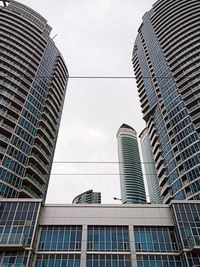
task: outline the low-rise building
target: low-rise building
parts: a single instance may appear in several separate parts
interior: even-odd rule
[[[174,201],[169,205],[148,204],[122,205],[60,205],[50,204],[43,206],[38,199],[27,200],[21,199],[2,199],[0,205],[1,209],[0,226],[1,233],[0,236],[1,243],[0,248],[0,266],[12,266],[59,267],[63,266],[84,267],[156,267],[188,267],[200,265],[200,235],[199,231],[200,219],[200,203],[197,201]]]

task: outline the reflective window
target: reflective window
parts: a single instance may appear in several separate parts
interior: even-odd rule
[[[181,237],[182,237],[184,247],[187,248],[189,247],[192,248],[200,245],[200,204],[198,203],[191,203],[183,204],[179,203],[181,204],[173,204],[173,208],[175,215],[174,217],[176,218]]]
[[[129,251],[130,249],[129,240],[128,227],[124,226],[88,226],[88,228],[87,249],[91,251]]]
[[[12,266],[17,267],[25,267],[27,263],[28,256],[28,252],[0,252],[0,266],[5,267],[3,266],[8,267]]]
[[[131,267],[131,260],[130,255],[113,255],[105,254],[107,255],[101,254],[89,254],[91,255],[87,255],[87,260],[86,267]]]
[[[47,227],[42,227],[41,232],[38,251],[39,250],[46,251],[77,251],[81,250],[82,230],[82,226],[49,226]]]
[[[0,207],[0,215],[1,213],[0,222],[0,243],[11,244],[20,244],[24,246],[30,246],[31,242],[33,238],[33,234],[36,222],[39,207],[39,203],[29,202],[1,202]]]
[[[189,265],[189,266],[193,266],[197,267],[195,266],[200,266],[200,255],[199,253],[195,253],[187,252],[187,257]]]
[[[59,255],[49,254],[45,255],[38,255],[37,258],[36,262],[35,267],[72,267],[80,267],[80,255],[75,254],[77,255],[72,254],[68,255],[69,254],[63,254]]]
[[[183,267],[180,256],[171,256],[149,255],[137,255],[137,267]]]
[[[136,251],[140,251],[147,252],[147,251],[151,252],[155,251],[166,252],[174,252],[178,251],[177,241],[173,227],[134,227],[134,235],[135,241]]]

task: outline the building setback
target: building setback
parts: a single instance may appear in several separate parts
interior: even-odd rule
[[[99,192],[93,192],[93,190],[89,190],[77,196],[73,199],[72,204],[101,204],[101,193]]]
[[[157,204],[162,203],[162,199],[160,189],[158,182],[158,179],[155,166],[155,162],[153,156],[152,149],[149,137],[147,128],[145,128],[141,133],[139,137],[140,137],[141,151],[142,151],[143,161],[147,183],[149,194],[150,202],[153,203]]]
[[[142,110],[147,127],[153,150],[154,159],[156,163],[156,168],[164,203],[168,203],[173,199],[189,199],[200,200],[200,195],[200,96],[199,91],[200,77],[199,73],[200,65],[200,36],[199,31],[200,23],[199,19],[200,7],[200,1],[196,0],[187,1],[171,0],[162,0],[156,2],[151,10],[144,15],[142,24],[139,29],[133,52],[133,63]]]
[[[142,171],[138,145],[137,138],[137,133],[133,128],[126,124],[122,124],[117,133],[118,147],[118,153],[120,173],[121,197],[123,204],[131,204],[135,203],[136,204],[146,203],[146,198]]]
[[[0,115],[0,197],[9,198],[41,198],[45,199],[58,132],[61,115],[67,83],[68,72],[63,59],[50,36],[51,28],[43,17],[28,7],[18,2],[12,1],[4,1],[4,5],[0,9]]]

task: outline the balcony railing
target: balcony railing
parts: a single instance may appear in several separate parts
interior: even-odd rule
[[[198,252],[199,254],[200,250],[200,235],[194,235],[196,236],[191,236],[188,241],[189,245],[189,249],[193,252]]]
[[[49,151],[52,153],[53,151],[53,147],[49,145],[42,135],[38,133],[37,136],[41,143],[42,142],[48,150]]]
[[[6,129],[10,132],[12,132],[14,128],[4,123],[2,123],[1,126]]]
[[[10,139],[7,137],[1,134],[0,135],[0,140],[4,141],[8,143]]]
[[[41,165],[39,166],[43,166],[42,167],[45,171],[47,174],[49,170],[49,165],[44,163],[39,156],[34,153],[33,152],[31,156],[35,158],[34,159]]]
[[[45,151],[38,143],[34,143],[34,145],[37,149],[43,156],[43,158],[44,156],[46,160],[48,163],[51,159],[51,155],[50,157]]]
[[[41,184],[42,183],[40,183],[32,176],[27,173],[25,176],[25,180],[26,179],[35,185],[40,191],[40,192],[44,193],[46,189],[46,186]]]
[[[20,234],[2,234],[4,235],[0,235],[0,249],[9,249],[13,248],[18,249],[24,249],[28,244],[28,238],[24,237],[24,235]]]
[[[164,185],[161,190],[161,195],[164,196],[165,196],[165,195],[167,191],[170,187],[170,185],[168,181],[164,184]]]
[[[5,111],[4,110],[0,110],[0,114],[5,117],[9,119],[15,123],[17,122],[17,119],[10,115]]]
[[[4,154],[6,150],[6,148],[0,147],[0,153],[3,153]]]
[[[163,199],[163,203],[166,204],[168,204],[171,199],[172,199],[172,195],[170,191]]]
[[[42,198],[42,197],[41,193],[40,195],[36,193],[30,188],[24,185],[22,187],[22,191],[29,195],[30,197],[41,198]]]
[[[47,176],[48,175],[46,175],[40,171],[37,167],[37,166],[30,162],[28,163],[28,167],[32,167],[31,168],[37,176],[45,182],[46,182]]]

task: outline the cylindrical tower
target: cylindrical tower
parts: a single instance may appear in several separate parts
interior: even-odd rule
[[[144,166],[146,179],[149,193],[150,202],[153,203],[160,204],[162,203],[162,199],[156,171],[154,158],[153,157],[152,148],[149,137],[147,128],[145,128],[141,133],[139,136],[140,138],[141,149],[143,158],[143,162]]]
[[[133,62],[142,110],[147,125],[153,151],[160,186],[162,187],[161,193],[164,198],[164,203],[168,203],[172,199],[189,199],[200,200],[200,194],[200,92],[200,22],[199,18],[200,10],[200,0],[159,0],[149,12],[145,14],[135,44],[133,54]]]
[[[137,133],[133,128],[126,124],[122,124],[117,133],[118,145],[118,150],[120,174],[121,195],[122,203],[125,204],[133,204],[146,203],[146,198],[143,178],[141,164],[137,139]]]
[[[68,71],[62,57],[49,35],[51,30],[45,19],[33,10],[18,2],[12,1],[8,4],[4,0],[4,6],[0,10],[0,120],[0,197],[12,198],[17,197],[31,198],[33,197],[45,199],[53,157],[67,84]]]

